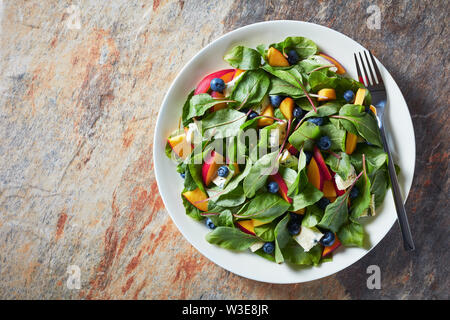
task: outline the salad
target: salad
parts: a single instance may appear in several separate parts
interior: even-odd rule
[[[174,161],[185,185],[181,196],[187,215],[196,220],[203,221],[211,230],[206,236],[207,241],[223,248],[240,251],[247,250],[277,263],[285,262],[298,265],[316,265],[332,259],[333,252],[339,247],[352,246],[364,247],[368,246],[361,221],[367,216],[373,216],[383,201],[390,184],[387,168],[387,156],[382,147],[376,118],[369,91],[359,82],[345,76],[346,71],[337,60],[321,52],[312,40],[302,37],[288,37],[281,42],[268,45],[260,45],[255,49],[243,46],[234,47],[222,57],[231,67],[205,76],[188,96],[184,104],[178,127],[167,139],[166,155]]]

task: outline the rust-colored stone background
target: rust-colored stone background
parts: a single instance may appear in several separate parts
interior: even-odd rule
[[[384,299],[449,298],[449,220],[448,216],[449,84],[449,1],[247,1],[235,0],[207,1],[194,0],[112,1],[24,1],[2,0],[0,4],[0,54],[0,299],[186,299],[324,299],[380,298]],[[199,254],[180,234],[164,208],[154,176],[152,158],[152,144],[156,117],[165,92],[184,64],[201,48],[224,33],[250,23],[275,19],[291,19],[315,22],[340,31],[372,49],[396,79],[408,103],[414,124],[417,147],[416,171],[407,207],[417,250],[411,254],[403,251],[397,224],[374,250],[357,263],[333,276],[313,282],[295,285],[270,285],[241,278],[222,269]],[[380,265],[382,275],[382,290],[368,290],[366,268],[372,264]],[[377,4],[381,10],[381,30],[371,30],[366,26],[367,6]],[[71,290],[66,287],[68,265],[79,265],[81,273],[81,290]]]

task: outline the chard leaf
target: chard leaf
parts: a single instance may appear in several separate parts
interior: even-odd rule
[[[300,150],[304,146],[305,149],[312,149],[312,145],[315,139],[320,138],[320,127],[310,122],[306,121],[295,131],[290,135],[289,139],[289,143],[293,145],[296,149]]]
[[[267,242],[271,242],[275,240],[275,228],[277,224],[276,220],[270,223],[259,226],[254,228],[255,232],[256,235],[264,241]]]
[[[204,118],[202,122],[202,128],[204,136],[209,137],[214,137],[214,139],[222,139],[228,137],[237,136],[240,130],[241,125],[246,122],[246,117],[243,113],[233,109],[226,108],[213,112],[209,115]]]
[[[283,250],[283,256],[286,261],[296,265],[312,265],[316,266],[320,263],[322,251],[321,246],[317,245],[313,247],[310,251],[306,252],[304,250],[295,240],[291,239]]]
[[[280,216],[288,210],[290,204],[278,195],[269,193],[263,193],[258,195],[243,206],[236,216],[241,219],[242,218],[248,218],[260,220],[262,222],[270,222]]]
[[[348,190],[344,195],[340,196],[333,202],[326,207],[325,213],[318,225],[320,227],[336,232],[340,229],[340,227],[348,221],[348,208],[347,203],[349,192]]]
[[[199,117],[204,115],[206,111],[207,111],[212,107],[217,104],[227,102],[233,102],[233,100],[225,99],[215,99],[205,92],[204,94],[193,95],[189,103],[189,110],[188,112],[184,106],[183,111],[183,123],[189,123],[193,117]]]
[[[185,197],[181,195],[182,200],[186,215],[187,215],[194,219],[200,221],[204,219],[204,217],[200,214],[200,210],[190,203]],[[184,189],[182,193],[183,193],[189,190]]]
[[[347,180],[352,169],[351,166],[352,166],[350,158],[345,152],[341,152],[338,154],[341,158],[338,158],[332,155],[330,155],[325,159],[325,163],[329,166],[330,166],[331,170],[339,175],[344,181]]]
[[[192,122],[191,117],[189,117],[190,111],[190,102],[194,94],[194,91],[196,90],[192,90],[189,94],[183,106],[182,111],[182,122],[184,127],[188,126],[189,123]]]
[[[330,123],[319,127],[322,136],[327,136],[329,137],[331,141],[331,145],[330,149],[336,151],[345,151],[346,137],[346,131],[338,128],[337,128],[334,124]]]
[[[363,178],[358,181],[356,185],[359,190],[359,194],[357,198],[352,201],[351,210],[351,218],[355,219],[359,218],[364,212],[364,211],[368,209],[370,205],[371,197],[370,191],[371,187],[370,181],[366,172],[363,173]]]
[[[264,186],[267,180],[269,175],[276,171],[278,163],[276,159],[278,152],[274,152],[267,154],[257,160],[251,168],[249,174],[244,178],[243,187],[245,196],[250,198],[254,196],[257,190]]]
[[[337,235],[341,243],[345,246],[351,246],[364,247],[364,230],[362,225],[358,223],[354,222],[350,222],[342,226],[342,227],[337,233]]]
[[[281,52],[286,54],[290,50],[294,49],[297,53],[301,59],[305,59],[317,53],[318,49],[316,44],[311,40],[307,38],[303,37],[288,37],[282,42],[270,45],[272,48],[272,46]]]
[[[287,229],[287,225],[290,219],[289,215],[286,215],[277,225],[275,228],[274,234],[275,238],[275,261],[278,263],[282,263],[284,260],[283,255],[281,249],[285,247],[291,238]]]
[[[302,226],[309,228],[315,227],[319,223],[323,216],[324,212],[319,208],[316,205],[312,205],[307,207],[305,215],[302,220]]]
[[[292,197],[293,200],[292,205],[290,210],[292,211],[296,211],[306,207],[313,204],[319,200],[323,197],[323,193],[319,190],[315,188],[312,184],[308,183],[307,183],[305,188],[302,190],[300,190],[300,193]]]
[[[267,93],[270,85],[270,80],[268,76],[263,70],[260,69],[256,70],[251,70],[244,73],[238,80],[235,87],[232,92],[230,98],[237,102],[229,104],[233,107],[239,109],[246,107],[249,108],[256,105],[260,104]]]

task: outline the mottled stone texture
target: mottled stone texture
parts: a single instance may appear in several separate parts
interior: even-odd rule
[[[448,82],[449,56],[449,1],[309,1],[173,1],[157,0],[145,2],[125,1],[78,1],[78,11],[70,9],[71,1],[1,1],[0,160],[0,298],[165,299],[238,299],[373,298],[378,299],[449,298],[448,210],[449,90]],[[417,250],[411,254],[403,251],[397,224],[382,242],[362,260],[340,273],[318,281],[295,285],[270,285],[241,278],[222,269],[206,259],[187,243],[170,220],[159,195],[153,171],[152,144],[155,121],[164,93],[184,64],[201,48],[217,37],[238,27],[255,22],[275,19],[291,19],[315,22],[340,31],[372,49],[396,79],[407,101],[413,118],[417,145],[416,173],[407,206]],[[365,269],[372,264],[380,265],[382,272],[382,290],[367,290]],[[375,2],[381,9],[382,24],[380,30],[368,30],[366,8]],[[66,285],[68,265],[79,265],[81,272],[81,290],[69,290]],[[78,14],[81,29],[69,29],[75,22]]]

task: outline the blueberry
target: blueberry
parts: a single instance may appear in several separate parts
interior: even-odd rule
[[[211,229],[215,229],[216,227],[215,225],[210,218],[207,218],[205,222],[207,227]]]
[[[297,63],[300,59],[296,50],[290,50],[288,53],[288,57],[287,59],[290,65],[293,65]]]
[[[289,234],[293,236],[299,234],[301,226],[300,223],[294,222],[290,223],[289,222],[287,229],[288,227],[288,230]]]
[[[215,78],[211,80],[210,84],[211,90],[219,92],[223,92],[223,91],[225,88],[225,84],[224,80],[223,80],[219,78]]]
[[[354,97],[354,92],[352,90],[348,90],[344,92],[343,97],[347,102],[351,103],[353,101]]]
[[[273,242],[266,242],[263,246],[263,251],[268,254],[272,254],[274,251],[275,247]]]
[[[312,152],[308,151],[304,151],[306,158],[306,164],[308,165],[310,162],[313,156]]]
[[[279,107],[281,103],[284,98],[283,96],[277,95],[271,95],[269,96],[270,102],[270,104],[274,107]]]
[[[303,116],[303,110],[299,107],[295,107],[293,110],[293,115],[296,119],[300,120]]]
[[[185,173],[183,172],[181,173],[180,174],[181,178],[185,179]]]
[[[254,111],[250,111],[252,112],[248,115],[247,119],[250,120],[251,120],[257,117],[258,115],[258,113]]]
[[[246,114],[248,113],[249,109],[247,108],[242,108],[244,109],[240,109],[240,111]]]
[[[359,194],[359,190],[355,185],[351,190],[349,195],[350,199],[355,199]]]
[[[307,121],[315,124],[318,126],[319,126],[323,125],[324,119],[320,117],[316,118],[311,118],[307,119]]]
[[[269,192],[274,194],[278,192],[279,188],[279,185],[275,182],[273,181],[268,183],[267,188]]]
[[[223,177],[227,177],[229,173],[229,170],[227,166],[221,166],[218,170],[217,172],[218,176]]]
[[[317,143],[318,147],[322,150],[326,150],[330,149],[331,145],[331,141],[329,137],[327,136],[322,136]]]
[[[317,203],[317,204],[321,209],[325,210],[328,205],[330,204],[330,200],[329,200],[326,198],[321,198]]]
[[[292,212],[289,212],[290,216],[290,221],[298,223],[300,223],[302,219],[302,215]]]
[[[333,245],[335,241],[335,237],[334,233],[330,231],[327,231],[323,234],[325,235],[320,239],[320,243],[324,246],[328,247]]]

